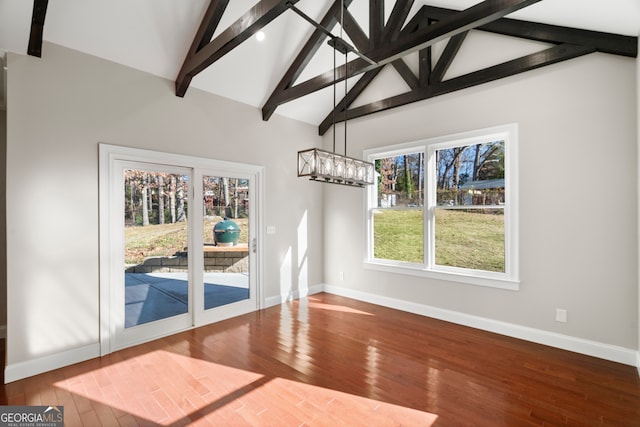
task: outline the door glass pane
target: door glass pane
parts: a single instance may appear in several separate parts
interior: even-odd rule
[[[203,176],[204,234],[204,306],[205,310],[248,299],[249,295],[249,205],[250,201],[249,188],[249,180],[217,176]]]
[[[187,220],[188,208],[188,176],[157,171],[128,169],[124,171],[124,180],[125,266],[125,328],[134,326],[167,318],[188,312],[188,260],[187,256],[188,236]]]

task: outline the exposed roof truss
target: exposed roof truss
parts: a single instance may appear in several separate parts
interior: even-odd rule
[[[541,0],[487,0],[462,11],[424,6],[406,23],[414,0],[397,0],[386,24],[384,18],[384,0],[369,0],[369,36],[365,33],[348,10],[352,0],[344,0],[344,8],[341,12],[341,0],[336,0],[319,23],[323,28],[333,28],[343,12],[343,29],[360,52],[374,60],[375,64],[357,58],[329,72],[318,75],[300,83],[295,83],[328,35],[316,28],[300,51],[262,108],[263,120],[268,120],[279,106],[327,87],[348,77],[362,74],[358,81],[319,126],[319,133],[324,134],[334,122],[355,118],[478,85],[595,52],[600,52],[631,57],[637,57],[638,38],[509,19],[504,16]],[[215,39],[209,41],[229,0],[212,0],[176,82],[176,94],[183,97],[192,77],[216,61],[282,13],[298,0],[262,0]],[[463,75],[445,80],[446,73],[471,29],[551,44],[541,51]],[[406,83],[410,91],[355,108],[349,108],[386,65],[391,65]],[[404,57],[418,51],[418,75],[414,74]],[[438,42],[447,42],[446,47],[434,64],[431,47]]]

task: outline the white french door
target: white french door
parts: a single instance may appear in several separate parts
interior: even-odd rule
[[[188,329],[260,309],[259,287],[260,269],[258,243],[261,167],[105,145],[100,145],[101,303],[101,350],[103,354]],[[217,234],[214,230],[217,224],[231,227],[230,231]]]
[[[228,168],[198,169],[194,181],[194,190],[199,203],[198,210],[202,213],[197,223],[195,247],[203,249],[197,256],[198,262],[193,270],[197,278],[195,294],[195,324],[199,326],[256,310],[258,304],[256,267],[257,263],[257,230],[256,201],[258,200],[256,186],[257,177]],[[221,221],[239,227],[237,242],[216,242],[214,229]]]
[[[192,277],[194,225],[189,219],[192,215],[191,209],[193,173],[192,169],[166,165],[120,160],[115,163],[113,182],[117,190],[112,202],[114,227],[112,252],[111,313],[113,323],[115,348],[122,348],[185,329],[193,325],[193,282]],[[173,218],[160,224],[157,199],[164,197],[157,183],[166,180],[172,190],[172,199],[176,199],[174,210],[178,211]],[[176,259],[176,268],[169,267]]]

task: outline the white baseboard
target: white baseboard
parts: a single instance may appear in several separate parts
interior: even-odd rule
[[[300,291],[293,291],[286,295],[279,295],[265,298],[265,308],[321,292],[326,292],[362,301],[446,321],[546,345],[629,365],[636,366],[640,376],[640,351],[625,348],[522,326],[415,303],[327,284],[319,284]],[[27,361],[7,365],[5,369],[5,383],[11,382],[98,357],[100,356],[100,344],[96,343]],[[6,326],[0,326],[0,335],[6,337]]]
[[[309,295],[318,293],[323,292],[324,288],[323,284],[319,284],[300,290],[295,290],[289,291],[288,295],[278,295],[265,298],[265,308],[267,308],[297,299],[303,298]]]
[[[81,362],[95,358],[100,357],[100,344],[96,343],[78,348],[72,349],[31,360],[7,365],[5,368],[5,383],[8,383]],[[306,297],[308,295],[318,293],[323,291],[323,285],[319,284],[302,290],[295,290],[286,295],[265,298],[265,308],[280,304],[284,302]],[[6,326],[0,326],[0,334],[6,335]]]
[[[453,311],[402,300],[382,296],[332,285],[326,284],[322,287],[325,292],[404,311],[504,335],[562,349],[633,366],[637,366],[640,374],[640,353],[635,350],[546,331]]]
[[[89,345],[69,350],[27,361],[7,365],[5,369],[5,383],[8,383],[29,377],[60,368],[91,359],[96,358],[100,356],[100,347],[99,343]]]

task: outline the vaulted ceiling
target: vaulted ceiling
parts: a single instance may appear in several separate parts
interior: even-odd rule
[[[189,90],[197,88],[259,107],[265,120],[275,113],[318,125],[323,134],[334,120],[342,120],[347,103],[346,117],[352,118],[430,98],[595,52],[636,58],[640,25],[640,3],[636,0],[434,0],[344,0],[344,11],[339,0],[137,0],[133,3],[126,0],[58,0],[49,3],[45,0],[3,0],[0,4],[0,49],[23,53],[28,49],[37,56],[39,38],[146,71],[175,81],[177,96],[189,96]],[[339,82],[348,76],[346,101],[342,84],[335,85],[340,90],[334,102],[334,49],[327,45],[324,28],[344,40],[372,60],[373,64],[352,53],[348,54],[346,72],[342,53],[337,55],[335,73]],[[457,58],[472,54],[477,64],[472,70]],[[297,9],[323,27],[315,27],[292,9]],[[254,35],[260,30],[265,39],[259,42]],[[503,50],[494,48],[504,41],[508,40]],[[44,4],[46,14],[40,13]]]

